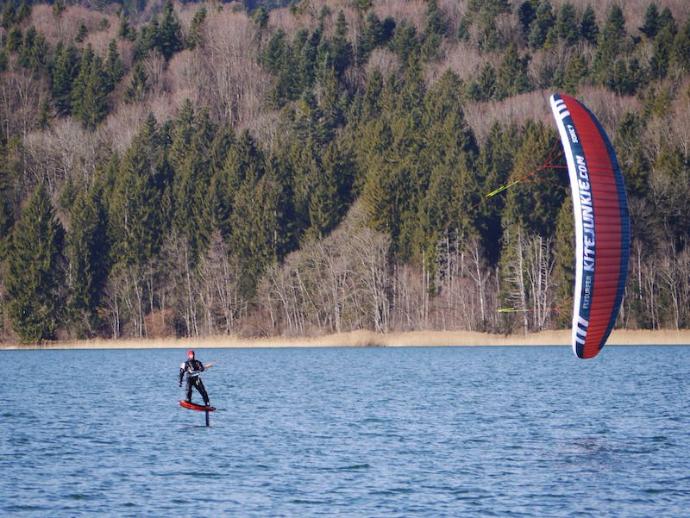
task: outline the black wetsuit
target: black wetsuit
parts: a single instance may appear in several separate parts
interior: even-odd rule
[[[191,402],[192,394],[192,387],[195,387],[204,400],[204,404],[208,406],[210,402],[209,398],[199,374],[205,370],[203,364],[199,361],[195,359],[190,359],[181,365],[179,376],[179,384],[181,386],[185,373],[187,373],[187,384],[186,388],[187,392],[187,401]]]

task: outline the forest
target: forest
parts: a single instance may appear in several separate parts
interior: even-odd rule
[[[617,326],[632,329],[688,328],[690,321],[690,8],[686,1],[492,0],[332,0],[209,2],[147,0],[21,1],[2,2],[0,37],[0,340],[14,342],[91,338],[311,335],[366,329],[382,332],[428,329],[518,333],[569,327],[572,309],[574,246],[572,205],[560,141],[547,102],[555,91],[572,94],[592,108],[611,138],[624,174],[632,220],[632,243],[628,282]],[[510,185],[494,197],[486,194]]]

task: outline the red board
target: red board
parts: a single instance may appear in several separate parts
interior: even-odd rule
[[[200,405],[190,402],[184,400],[180,400],[179,403],[181,407],[186,408],[191,410],[207,412],[212,412],[216,410],[215,407],[209,406]]]

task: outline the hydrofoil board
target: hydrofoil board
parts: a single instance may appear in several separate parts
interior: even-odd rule
[[[192,410],[206,412],[212,412],[216,410],[216,407],[210,406],[200,405],[192,402],[188,402],[184,400],[180,400],[179,403],[181,407],[186,408]]]

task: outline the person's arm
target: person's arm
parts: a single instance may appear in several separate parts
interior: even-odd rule
[[[185,371],[186,371],[186,364],[184,363],[182,363],[180,368],[179,377],[179,384],[181,387],[183,379]]]

